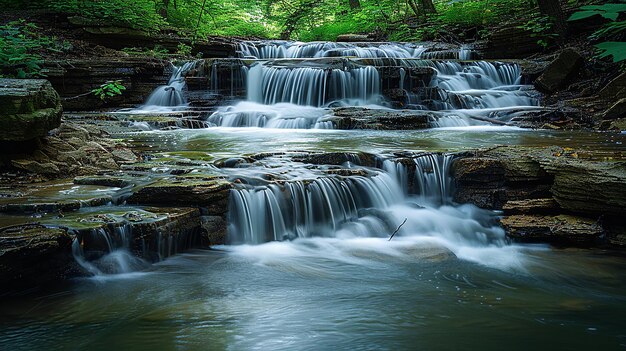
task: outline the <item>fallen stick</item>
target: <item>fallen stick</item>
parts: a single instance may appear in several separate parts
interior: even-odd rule
[[[406,222],[408,218],[405,218],[404,220],[392,234],[388,240],[388,241],[392,241],[391,240],[394,236]]]

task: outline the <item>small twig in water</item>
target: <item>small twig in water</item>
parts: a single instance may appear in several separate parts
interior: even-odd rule
[[[399,225],[397,229],[393,232],[388,240],[388,241],[392,241],[391,240],[394,236],[406,222],[408,218],[405,218],[403,222]]]

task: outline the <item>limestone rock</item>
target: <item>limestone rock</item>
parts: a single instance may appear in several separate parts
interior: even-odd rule
[[[567,215],[550,216],[536,215],[511,215],[513,216],[504,217],[501,222],[509,237],[522,241],[541,241],[569,243],[579,243],[592,242],[597,239],[603,234],[603,230],[596,220],[587,218]]]
[[[231,186],[229,182],[219,179],[194,179],[178,178],[174,180],[162,180],[144,187],[134,194],[128,199],[128,203],[165,206],[196,206],[207,207],[210,214],[216,214],[218,215],[226,213],[228,209],[228,199]]]
[[[430,122],[436,120],[438,115],[430,111],[418,110],[401,110],[397,111],[377,109],[371,109],[359,107],[343,107],[333,109],[333,114],[334,118],[331,119],[337,129],[364,129],[387,130],[404,130],[425,129],[430,127]]]
[[[572,79],[576,76],[584,64],[584,60],[576,50],[569,48],[562,51],[559,55],[546,69],[535,82],[535,87],[540,91],[547,93],[553,93],[564,86]]]
[[[582,214],[605,214],[622,216],[626,214],[626,162],[598,162],[573,159],[563,159],[558,162],[554,160],[546,160],[542,165],[547,172],[554,175],[554,182],[551,190],[555,199],[563,209]]]
[[[47,135],[48,131],[59,126],[61,122],[62,109],[60,97],[48,81],[36,79],[0,79],[0,115],[0,141],[26,141]]]
[[[294,157],[294,160],[298,162],[308,163],[318,165],[341,165],[347,162],[359,165],[372,167],[376,166],[376,155],[362,152],[357,153],[339,152],[326,152],[328,153],[310,154],[305,154],[300,156]]]
[[[557,202],[552,198],[542,198],[538,199],[530,199],[511,201],[506,202],[502,208],[505,214],[547,214],[551,213],[558,212],[559,206]]]
[[[226,243],[227,227],[227,223],[223,216],[201,216],[201,222],[202,228],[206,231],[208,240],[210,245],[220,245]]]

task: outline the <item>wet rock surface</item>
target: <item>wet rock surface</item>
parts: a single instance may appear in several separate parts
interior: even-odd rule
[[[399,110],[394,110],[372,109],[356,107],[349,107],[347,108],[334,108],[332,120],[337,129],[363,129],[386,130],[398,130],[425,129],[430,127],[430,121],[437,119],[437,115],[431,111]]]
[[[71,235],[64,229],[45,228],[39,225],[0,228],[0,280],[3,284],[1,289],[4,293],[43,285],[58,281],[75,275],[76,264],[71,252]]]
[[[79,124],[66,122],[56,129],[50,131],[49,135],[32,143],[31,147],[35,150],[13,149],[13,153],[0,158],[0,169],[15,169],[34,174],[42,175],[49,178],[57,178],[62,176],[83,175],[93,174],[101,170],[118,170],[121,165],[138,162],[139,157],[124,144],[110,139],[107,132],[88,124]]]
[[[540,241],[544,238],[559,237],[560,241],[581,241],[583,231],[589,229],[587,238],[597,238],[603,233],[602,222],[618,223],[620,218],[626,214],[626,192],[626,160],[623,155],[617,155],[615,160],[593,159],[593,153],[585,154],[579,150],[555,148],[500,147],[488,150],[480,151],[473,155],[456,161],[453,170],[456,187],[455,201],[472,203],[483,208],[504,210],[503,224],[508,228],[511,237],[517,239],[531,239]],[[607,240],[610,242],[614,236],[609,235]],[[526,220],[528,227],[524,227]]]
[[[547,242],[561,244],[573,244],[578,243],[590,244],[599,239],[604,232],[601,226],[595,220],[583,217],[568,215],[549,216],[539,215],[513,215],[502,218],[501,223],[509,237],[520,241],[529,242]]]

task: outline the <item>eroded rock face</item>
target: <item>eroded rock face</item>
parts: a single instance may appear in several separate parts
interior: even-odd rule
[[[47,135],[48,131],[59,126],[61,122],[62,109],[60,97],[48,81],[37,79],[0,79],[0,116],[0,142],[26,141]]]
[[[65,121],[60,127],[50,131],[48,136],[37,141],[35,150],[11,155],[5,162],[13,168],[45,176],[49,178],[56,178],[62,176],[88,175],[93,174],[100,170],[117,170],[121,165],[134,163],[140,160],[138,156],[123,144],[108,138],[108,134],[96,127],[88,124],[82,125]],[[17,149],[13,152],[24,151]]]
[[[626,213],[626,160],[608,161],[580,157],[580,151],[559,148],[507,147],[498,147],[468,155],[455,161],[453,172],[456,187],[455,202],[472,203],[482,208],[504,210],[503,224],[512,238],[537,241],[555,239],[572,242],[593,241],[604,231],[603,224],[611,224],[606,238],[608,242],[620,244],[624,240],[619,238],[626,226],[617,224]]]
[[[522,241],[535,242],[548,242],[569,244],[574,243],[590,243],[598,239],[603,233],[603,229],[595,220],[582,217],[567,215],[548,216],[540,215],[513,215],[502,218],[501,223],[509,237]]]
[[[113,59],[109,57],[105,58],[78,59],[55,61],[47,61],[43,64],[48,71],[47,76],[52,85],[64,99],[63,104],[65,111],[77,111],[92,110],[103,107],[110,107],[125,106],[132,107],[142,104],[154,89],[160,85],[166,84],[170,75],[171,64],[164,60],[140,57],[118,57]],[[92,94],[85,94],[105,83],[105,81],[120,80],[126,89],[122,95],[116,96],[104,101]]]

